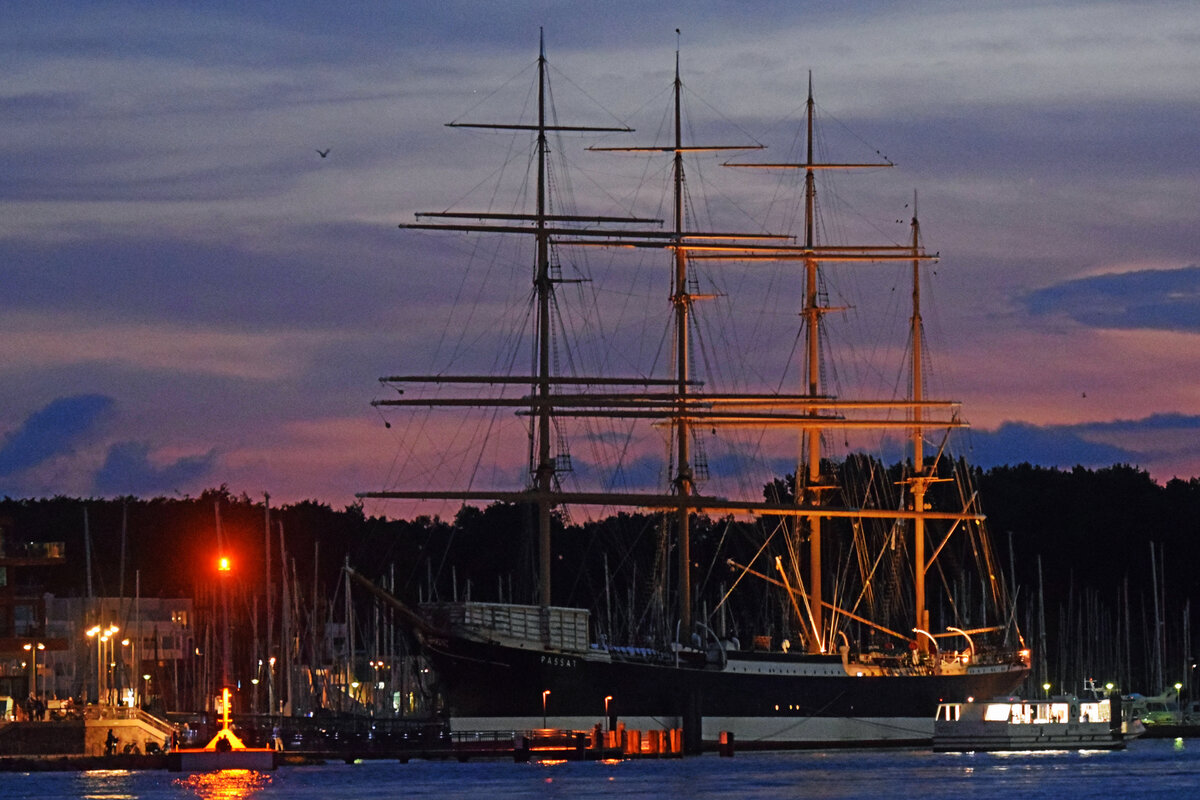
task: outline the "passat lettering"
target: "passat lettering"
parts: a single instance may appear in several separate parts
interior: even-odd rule
[[[541,655],[541,664],[547,666],[575,668],[577,659],[569,657]]]

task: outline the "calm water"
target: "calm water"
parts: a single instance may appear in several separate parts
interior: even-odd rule
[[[9,773],[0,775],[0,798],[85,798],[89,800],[155,800],[166,798],[229,800],[276,798],[366,800],[421,797],[470,800],[526,797],[583,800],[591,797],[780,800],[787,798],[893,798],[907,795],[924,798],[1131,798],[1192,797],[1200,783],[1200,741],[1137,740],[1124,752],[1013,754],[936,754],[926,751],[861,751],[828,753],[740,754],[730,760],[711,756],[678,760],[604,763],[516,764],[509,762],[370,762],[282,768],[271,774],[234,771],[187,777],[165,772]]]

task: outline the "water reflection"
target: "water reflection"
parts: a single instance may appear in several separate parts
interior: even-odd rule
[[[79,773],[79,781],[81,785],[79,793],[80,800],[133,800],[136,796],[131,787],[133,775],[129,770],[86,770]]]
[[[242,800],[253,796],[271,783],[271,776],[254,770],[242,769],[225,769],[217,771],[193,774],[187,777],[175,779],[174,784],[190,790],[201,800]]]

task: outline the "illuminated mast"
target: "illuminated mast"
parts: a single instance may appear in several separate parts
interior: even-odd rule
[[[689,638],[693,625],[690,543],[690,516],[697,508],[693,501],[696,491],[691,452],[692,421],[696,416],[690,388],[696,383],[690,374],[689,340],[691,307],[695,297],[688,290],[689,250],[696,246],[693,240],[717,237],[717,234],[690,233],[685,230],[684,207],[684,153],[761,149],[762,145],[740,146],[718,146],[684,145],[682,130],[680,55],[677,45],[673,86],[674,147],[588,148],[593,150],[623,152],[671,152],[673,157],[673,228],[668,245],[673,251],[673,267],[671,300],[674,312],[675,412],[672,416],[676,470],[672,483],[673,495],[679,499],[674,505],[679,589],[679,628],[685,641]],[[735,238],[783,238],[764,235],[744,237],[731,235]],[[730,238],[731,234],[722,234],[720,238]]]
[[[679,68],[679,51],[677,46],[675,58],[674,99],[674,116],[675,138],[673,175],[674,179],[674,267],[672,301],[675,313],[675,350],[678,405],[679,412],[676,422],[676,448],[677,470],[674,489],[682,501],[676,513],[676,527],[678,539],[678,555],[680,628],[686,641],[690,635],[692,624],[690,558],[690,508],[685,501],[693,493],[694,475],[691,464],[690,445],[691,426],[686,414],[689,377],[689,322],[691,298],[688,293],[687,280],[687,254],[681,245],[683,233],[683,158],[681,120],[681,84]]]
[[[914,550],[913,562],[914,576],[914,626],[929,631],[928,613],[925,606],[925,574],[927,567],[925,560],[925,496],[929,485],[937,480],[924,464],[924,440],[922,403],[923,399],[922,322],[920,307],[920,229],[917,212],[917,196],[914,190],[913,213],[911,220],[912,280],[911,346],[912,350],[911,380],[913,464],[914,474],[909,480],[914,516],[913,520]],[[928,650],[928,641],[918,637],[918,646],[923,652]]]
[[[915,273],[920,261],[930,258],[920,250],[915,215],[912,248],[868,246],[821,246],[816,239],[816,170],[892,167],[891,161],[872,163],[822,163],[817,161],[814,146],[815,105],[810,72],[806,105],[806,155],[803,163],[726,164],[733,167],[801,169],[805,170],[803,244],[792,254],[782,247],[772,253],[760,248],[763,258],[798,258],[804,261],[804,302],[801,314],[805,322],[806,391],[811,401],[805,418],[799,420],[806,462],[797,469],[794,517],[807,520],[809,539],[809,566],[807,582],[807,612],[811,629],[808,638],[808,652],[821,653],[828,649],[824,619],[824,609],[835,608],[824,599],[821,517],[837,515],[826,513],[822,495],[835,487],[821,474],[821,435],[830,422],[827,412],[836,407],[850,408],[853,404],[830,403],[822,393],[820,362],[822,316],[836,309],[821,305],[819,291],[819,272],[822,261],[878,261],[912,258]],[[919,382],[920,356],[919,341],[914,347],[917,374],[910,402],[914,408],[911,418],[917,449],[926,422],[918,407],[924,403]],[[916,529],[923,532],[924,514],[923,509],[924,483],[914,482],[914,492],[921,491],[921,502],[905,515],[914,518]],[[918,565],[919,601],[918,626],[924,617],[923,589],[924,567]],[[914,310],[914,331],[920,331],[919,311]],[[854,422],[843,419],[840,423],[850,427]],[[913,333],[914,341],[919,340],[919,333]],[[923,565],[923,550],[918,562]]]
[[[812,398],[818,396],[821,390],[820,383],[819,336],[821,315],[829,310],[819,305],[818,294],[818,260],[812,250],[815,246],[815,181],[813,139],[814,117],[814,103],[812,91],[812,78],[810,73],[808,82],[806,144],[804,245],[811,253],[805,259],[805,299],[803,314],[806,324],[807,391]],[[809,653],[824,653],[822,601],[821,517],[811,515],[808,519],[810,564],[809,581],[809,605],[814,634],[809,641]],[[825,487],[821,485],[821,428],[812,427],[807,430],[807,472],[803,487],[797,474],[796,499],[798,503],[812,506],[821,505],[821,492]]]

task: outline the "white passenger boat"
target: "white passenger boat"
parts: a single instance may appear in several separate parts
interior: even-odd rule
[[[935,720],[933,746],[935,752],[1045,750],[1060,749],[1123,749],[1128,740],[1137,737],[1144,729],[1138,720],[1122,722],[1119,698],[1116,703],[1094,691],[1090,697],[1057,696],[1041,700],[1025,700],[1014,697],[1003,697],[985,701],[940,703]]]

